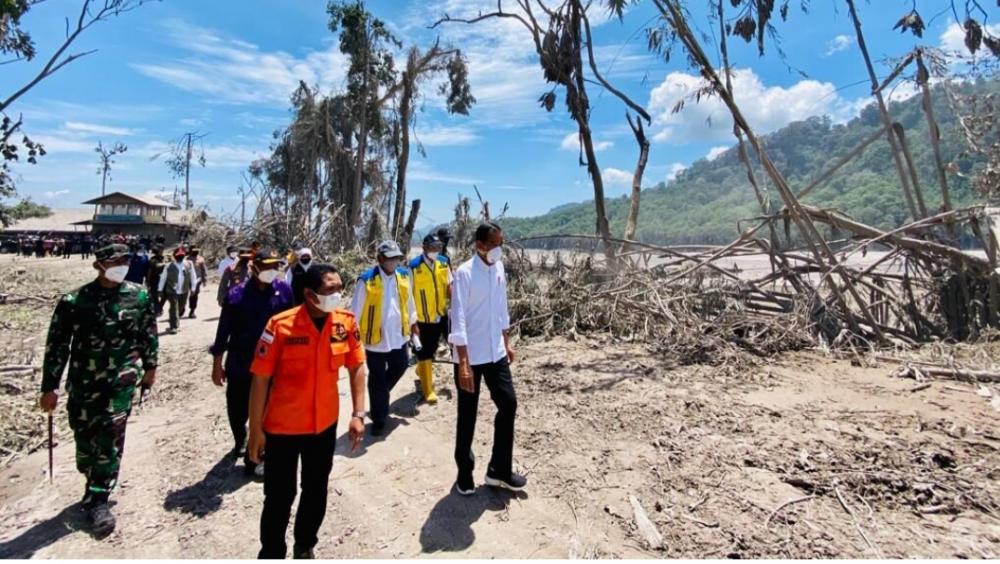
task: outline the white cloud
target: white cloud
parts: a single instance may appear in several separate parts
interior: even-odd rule
[[[717,146],[710,149],[707,154],[705,158],[709,161],[713,161],[730,149],[728,146]]]
[[[45,198],[50,199],[54,199],[60,196],[65,195],[70,193],[70,190],[64,189],[65,190],[51,191],[47,191],[43,194]]]
[[[854,37],[849,35],[838,35],[828,42],[826,46],[825,56],[829,56],[838,52],[844,51],[849,48],[854,40]]]
[[[343,80],[347,64],[345,56],[340,53],[336,44],[332,43],[327,51],[311,52],[300,58],[282,51],[263,51],[256,45],[177,20],[171,20],[163,24],[168,43],[186,52],[184,56],[171,61],[159,63],[136,63],[131,66],[140,73],[183,90],[205,95],[214,101],[242,104],[271,104],[283,107],[288,105],[289,97],[302,80],[311,86],[318,85],[322,91],[329,91]]]
[[[669,182],[675,180],[678,175],[688,167],[682,163],[676,162],[670,165],[670,168],[666,176],[666,180]]]
[[[965,36],[965,30],[957,23],[951,22],[940,37],[940,48],[945,51],[952,54],[959,54],[963,56],[969,56],[970,54],[964,42]],[[1000,24],[985,25],[985,31],[990,35],[995,37],[1000,35]],[[982,46],[977,54],[981,53],[986,47]]]
[[[732,120],[728,110],[717,96],[703,97],[699,103],[688,97],[704,85],[700,76],[680,72],[670,72],[662,83],[651,91],[648,107],[653,117],[653,124],[660,129],[653,135],[654,141],[675,144],[728,141],[732,139]],[[752,128],[759,134],[772,132],[794,121],[801,120],[817,114],[840,114],[846,102],[837,95],[836,88],[832,83],[804,80],[789,86],[765,86],[752,69],[736,69],[733,73],[733,88],[737,103]],[[672,110],[681,99],[685,100],[684,108],[675,114]]]
[[[569,151],[578,152],[581,147],[578,133],[569,133],[560,141],[560,148]],[[614,143],[611,141],[601,141],[594,138],[593,143],[595,152],[599,152],[613,147]]]
[[[409,180],[416,180],[434,183],[449,184],[471,186],[474,184],[482,184],[482,180],[469,177],[457,176],[439,172],[431,167],[424,161],[419,160],[411,161],[407,174]]]
[[[131,136],[135,134],[133,130],[126,128],[94,124],[89,123],[68,121],[64,125],[65,129],[86,134],[118,136]]]
[[[75,153],[81,153],[92,154],[96,146],[94,142],[73,137],[58,133],[52,133],[48,134],[39,134],[31,135],[32,140],[42,144],[47,154],[52,155]]]
[[[631,186],[633,179],[633,173],[619,169],[610,167],[606,167],[602,173],[602,179],[610,186],[617,186],[626,187]]]
[[[473,144],[480,139],[474,130],[468,127],[458,126],[436,126],[417,127],[414,134],[414,139],[418,141],[425,147],[444,146],[461,146]]]

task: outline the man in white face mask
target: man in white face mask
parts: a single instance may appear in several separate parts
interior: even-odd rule
[[[287,310],[293,306],[291,288],[281,279],[276,277],[279,265],[279,259],[274,251],[264,248],[257,253],[251,266],[251,277],[230,289],[224,299],[214,343],[210,348],[213,359],[212,381],[217,386],[226,386],[227,414],[234,440],[233,459],[238,460],[242,455],[244,462],[244,472],[248,475],[259,477],[263,472],[263,467],[256,465],[246,455],[247,426],[251,385],[252,378],[250,372],[258,340],[268,321],[272,316]]]
[[[383,436],[388,415],[390,392],[405,372],[408,364],[408,359],[406,346],[411,337],[419,335],[415,305],[408,271],[400,266],[404,257],[397,243],[393,241],[384,241],[377,249],[378,265],[361,275],[356,285],[352,305],[352,310],[359,323],[362,340],[365,346],[372,424],[371,431],[373,436]]]
[[[496,223],[483,223],[477,229],[475,235],[475,255],[455,270],[450,316],[451,323],[450,343],[454,345],[458,394],[457,438],[454,456],[458,467],[456,486],[459,495],[475,494],[473,474],[475,458],[472,451],[481,382],[484,380],[497,409],[492,454],[484,479],[487,485],[515,491],[522,491],[527,483],[525,478],[513,470],[514,427],[517,403],[510,367],[516,355],[509,339],[510,320],[507,302],[507,282],[502,261],[503,231]]]
[[[348,432],[353,451],[360,445],[364,430],[364,354],[353,314],[339,308],[342,281],[335,268],[326,264],[316,264],[304,275],[305,303],[272,317],[260,337],[251,369],[253,379],[250,403],[250,435],[248,454],[253,462],[265,461],[267,468],[264,479],[264,503],[260,523],[261,548],[258,557],[263,559],[284,558],[287,552],[286,531],[296,493],[297,474],[301,462],[301,494],[295,519],[293,556],[297,559],[312,559],[317,535],[325,516],[329,481],[337,438],[339,402],[338,378],[342,366],[348,370],[353,409]]]
[[[185,260],[187,254],[183,246],[176,249],[173,255],[174,261],[165,268],[160,280],[158,289],[160,294],[165,296],[169,306],[169,327],[166,333],[175,334],[179,327],[179,317],[183,316],[184,309],[187,303],[188,296],[197,281],[194,269],[191,263]]]
[[[108,499],[117,482],[124,445],[126,426],[136,386],[151,387],[155,381],[158,356],[158,339],[154,304],[148,291],[142,286],[124,281],[129,266],[129,251],[125,245],[115,244],[96,250],[94,267],[100,272],[96,280],[62,297],[57,305],[50,325],[43,363],[40,406],[50,414],[57,406],[60,384],[67,365],[68,414],[76,445],[76,466],[86,478],[85,494],[82,502],[92,534],[98,538],[106,537],[115,529],[115,520],[108,505]]]
[[[291,285],[295,302],[295,305],[301,305],[304,301],[304,285],[305,275],[312,263],[313,255],[311,249],[304,247],[296,251],[296,262],[294,266],[288,270],[286,277],[287,282]]]

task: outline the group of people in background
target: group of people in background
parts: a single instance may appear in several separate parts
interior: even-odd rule
[[[441,341],[448,341],[457,395],[457,419],[454,458],[457,470],[454,488],[459,495],[475,494],[473,441],[481,385],[484,381],[497,408],[492,451],[483,482],[491,486],[520,492],[527,480],[513,469],[514,426],[517,404],[510,367],[516,355],[510,341],[505,272],[502,264],[503,232],[497,224],[484,223],[476,230],[473,257],[456,268],[450,263],[446,230],[425,236],[420,254],[409,261],[395,241],[385,241],[376,248],[376,262],[355,281],[351,300],[343,298],[344,282],[334,265],[318,262],[309,248],[299,247],[289,261],[267,246],[230,247],[218,267],[220,281],[217,299],[222,309],[211,348],[213,384],[226,388],[226,409],[233,437],[232,460],[242,459],[245,474],[264,479],[264,504],[260,520],[261,558],[281,558],[287,554],[286,531],[301,474],[301,493],[294,531],[293,557],[311,558],[326,511],[327,491],[337,437],[340,368],[347,369],[352,408],[347,437],[355,450],[367,432],[374,438],[388,434],[390,394],[409,366],[410,350],[415,354],[420,397],[428,404],[437,404],[433,366]],[[63,298],[53,318],[46,350],[41,406],[52,412],[64,369],[68,365],[69,412],[77,447],[77,467],[87,478],[84,508],[95,536],[104,537],[116,528],[107,500],[117,480],[127,420],[136,386],[147,388],[155,383],[158,343],[155,322],[166,302],[170,307],[170,332],[175,332],[187,306],[193,319],[199,293],[208,275],[205,261],[197,247],[179,245],[167,260],[162,245],[154,244],[152,257],[121,244],[110,244],[96,251],[97,280]]]

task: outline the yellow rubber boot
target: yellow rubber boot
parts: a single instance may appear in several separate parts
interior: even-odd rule
[[[421,393],[428,404],[437,404],[437,399],[433,384],[433,368],[431,359],[423,361],[419,361],[416,367],[417,374],[419,378],[421,387]]]

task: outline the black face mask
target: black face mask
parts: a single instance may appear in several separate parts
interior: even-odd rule
[[[311,259],[301,259],[300,262],[303,265],[308,265],[311,263]]]

